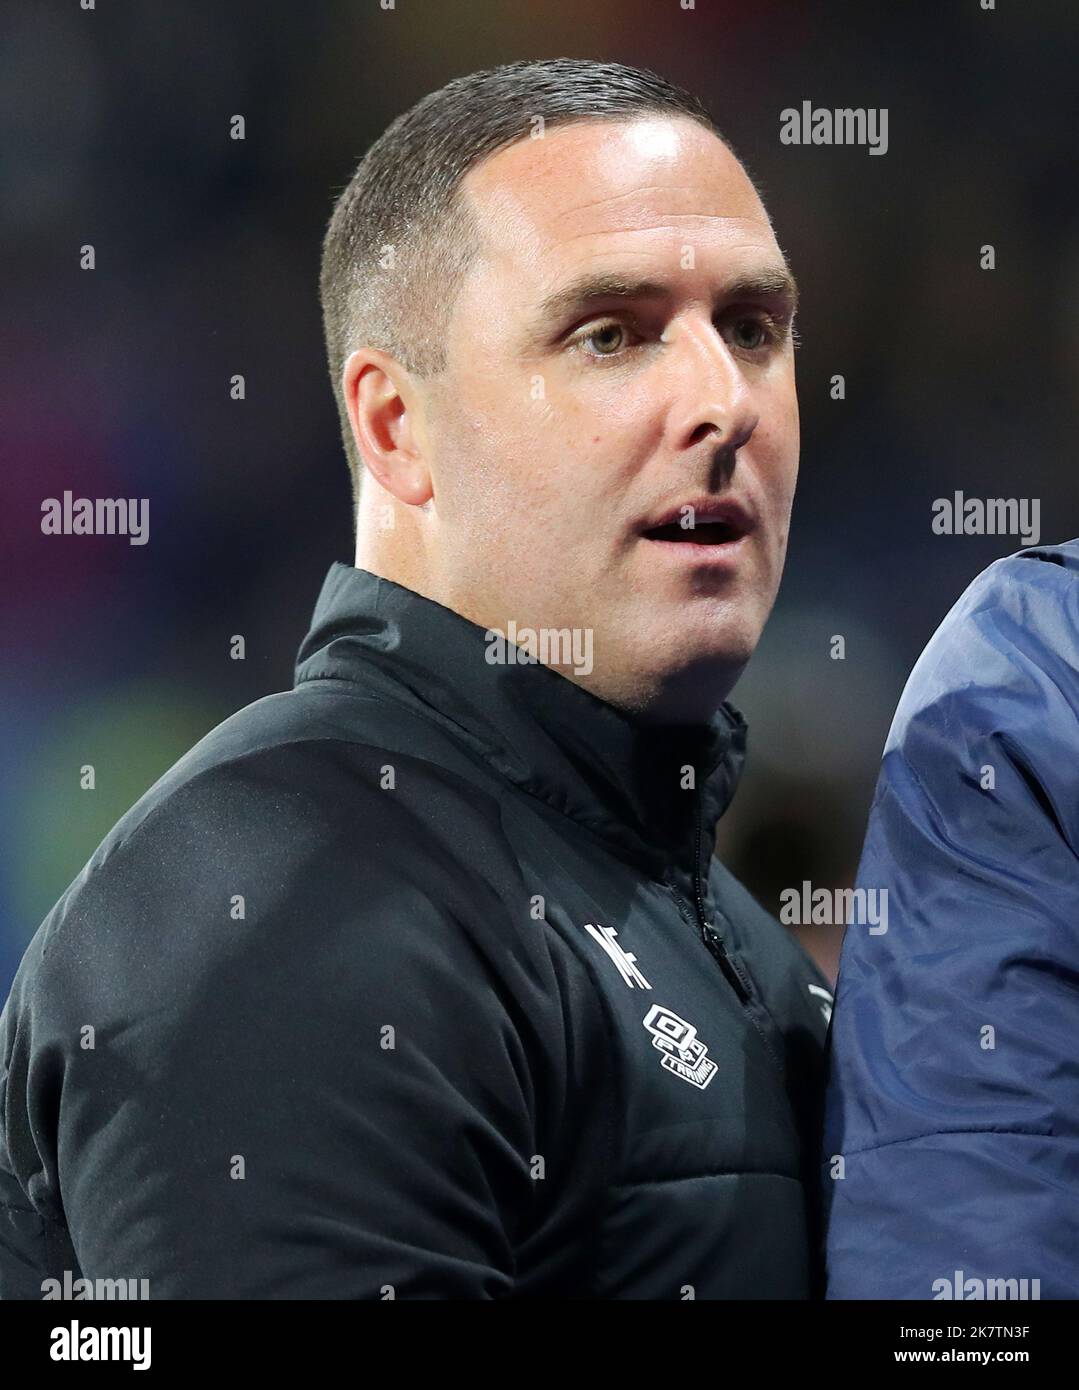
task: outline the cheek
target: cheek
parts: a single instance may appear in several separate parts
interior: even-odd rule
[[[623,498],[629,481],[660,436],[655,431],[650,436],[641,417],[640,401],[627,401],[625,390],[600,403],[569,392],[551,377],[542,383],[542,395],[531,378],[521,392],[504,401],[504,417],[496,432],[492,432],[492,447],[523,494],[545,513],[579,517],[582,529],[594,534],[597,516],[610,515],[612,506]]]
[[[467,526],[471,523],[486,525],[495,503],[502,507],[518,488],[518,475],[524,473],[524,462],[533,450],[522,429],[528,413],[521,405],[522,390],[478,366],[468,373],[461,373],[441,392],[431,416],[429,432],[433,445],[439,484],[437,490],[443,515]]]
[[[527,473],[527,462],[539,453],[552,452],[557,433],[562,434],[559,412],[552,408],[547,388],[541,377],[528,374],[508,374],[493,364],[485,371],[480,363],[478,370],[463,382],[456,409],[467,425],[466,435],[469,446],[487,459],[495,459],[508,475]]]
[[[784,383],[784,388],[777,406],[777,417],[780,423],[780,428],[787,451],[793,454],[793,466],[796,470],[800,433],[799,406],[793,367]]]
[[[581,481],[590,472],[580,446],[543,401],[522,400],[516,388],[493,390],[489,383],[470,397],[460,396],[435,429],[440,485],[438,492],[440,515],[457,535],[460,544],[492,557],[514,553],[522,566],[527,555],[547,555],[560,538],[572,538],[574,525],[586,528],[591,505]]]
[[[765,403],[762,409],[762,419],[756,434],[757,452],[768,491],[781,503],[789,503],[793,495],[798,469],[800,445],[800,426],[797,400],[792,383],[789,389],[777,394],[776,398]]]
[[[624,376],[617,387],[609,380],[589,395],[566,392],[551,401],[552,425],[549,443],[558,460],[565,466],[579,492],[608,507],[617,502],[623,503],[636,478],[664,448],[664,419],[661,403],[643,387],[632,385]]]
[[[648,393],[627,388],[626,379],[568,380],[557,373],[507,372],[505,366],[481,355],[455,377],[453,389],[443,394],[431,431],[441,464],[445,510],[460,525],[473,531],[498,525],[516,535],[523,529],[534,529],[536,548],[545,549],[549,537],[596,541],[602,533],[604,519],[616,525],[635,477],[662,443],[662,415],[650,405]]]

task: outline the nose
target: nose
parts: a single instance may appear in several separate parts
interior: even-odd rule
[[[670,329],[672,366],[678,383],[676,401],[670,419],[676,447],[680,449],[694,448],[709,438],[728,466],[733,467],[735,452],[748,442],[759,422],[753,389],[742,366],[717,328],[706,317],[683,318]]]

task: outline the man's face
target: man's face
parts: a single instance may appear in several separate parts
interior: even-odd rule
[[[463,189],[485,236],[480,255],[466,276],[449,325],[446,372],[421,385],[438,532],[439,601],[484,626],[592,630],[592,671],[587,677],[562,670],[601,697],[659,721],[706,720],[731,688],[759,640],[782,574],[798,460],[799,426],[790,325],[794,307],[787,268],[759,198],[738,162],[716,137],[687,119],[650,118],[568,125],[505,148],[469,172]],[[572,290],[583,281],[600,281],[585,298]]]

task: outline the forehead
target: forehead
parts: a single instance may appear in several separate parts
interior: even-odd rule
[[[483,259],[490,269],[527,277],[528,283],[546,283],[569,268],[582,268],[601,254],[617,251],[658,253],[664,243],[714,249],[734,248],[778,250],[766,212],[740,163],[714,134],[686,118],[650,115],[623,121],[588,121],[554,127],[540,139],[525,138],[489,157],[466,175],[462,190],[483,231]]]

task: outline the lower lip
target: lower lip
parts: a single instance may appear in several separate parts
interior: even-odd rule
[[[748,540],[748,535],[744,534],[736,539],[725,542],[709,544],[686,541],[672,541],[658,540],[642,537],[653,551],[666,556],[674,562],[712,569],[732,569],[736,566]]]

